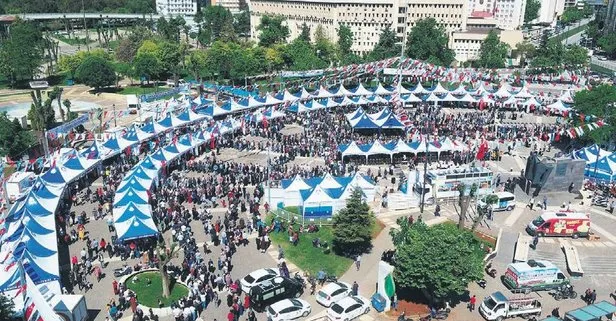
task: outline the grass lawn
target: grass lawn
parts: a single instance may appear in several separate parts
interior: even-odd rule
[[[132,281],[134,276],[126,280],[126,284],[128,288],[135,292],[139,303],[149,307],[158,308],[158,299],[162,299],[164,306],[167,307],[176,302],[181,298],[188,294],[188,289],[183,285],[174,282],[174,281],[171,277],[172,286],[170,296],[167,298],[162,298],[162,281],[160,275],[156,270],[152,272],[146,272],[137,274],[138,279],[134,284]],[[149,287],[146,283],[146,277],[152,281]]]
[[[156,92],[162,92],[166,91],[170,89],[169,87],[157,86],[159,87],[147,86],[128,86],[123,88],[117,92],[118,94],[127,95],[141,95],[148,94]]]
[[[557,35],[550,38],[550,40],[553,39],[560,41],[562,41],[571,36],[575,34],[579,33],[583,31],[587,28],[587,25],[582,25],[571,29],[567,31]]]

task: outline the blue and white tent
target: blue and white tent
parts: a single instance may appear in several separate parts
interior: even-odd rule
[[[611,155],[612,153],[606,150],[602,149],[596,144],[574,151],[571,156],[575,159],[583,159],[587,161],[587,164],[595,162],[599,157],[599,159]]]
[[[370,117],[365,114],[363,115],[350,121],[351,125],[354,129],[378,129],[379,127]]]
[[[118,207],[113,209],[114,225],[119,240],[124,241],[158,235],[158,230],[152,218],[149,205],[141,205],[133,203],[129,203],[127,206]]]

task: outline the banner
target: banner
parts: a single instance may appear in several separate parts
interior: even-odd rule
[[[61,125],[47,131],[47,135],[49,139],[54,139],[60,134],[66,134],[72,129],[80,125],[82,125],[89,121],[89,115],[90,114],[86,113],[71,121],[65,123]]]
[[[324,71],[322,70],[311,70],[307,71],[288,71],[280,72],[279,76],[283,78],[303,78],[314,77],[323,75]]]

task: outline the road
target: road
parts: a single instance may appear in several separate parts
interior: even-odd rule
[[[599,60],[597,56],[592,56],[591,59],[591,63],[607,68],[615,72],[616,74],[616,61],[612,60],[604,60],[606,61]]]

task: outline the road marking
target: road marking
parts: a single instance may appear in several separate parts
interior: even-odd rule
[[[608,242],[603,242],[606,246],[610,247],[614,247],[616,244],[615,244],[611,242],[607,241]]]
[[[522,214],[524,210],[524,204],[517,202],[516,201],[516,206],[514,210],[512,212],[507,218],[504,225],[509,227],[513,226]]]
[[[555,240],[552,238],[543,238],[541,239],[544,243],[553,244],[555,243]]]
[[[595,245],[593,246],[600,247],[606,247],[607,245],[602,242],[598,242],[593,244]]]
[[[616,236],[613,235],[608,232],[604,229],[596,225],[592,225],[591,229],[604,236],[611,241],[616,243]]]

